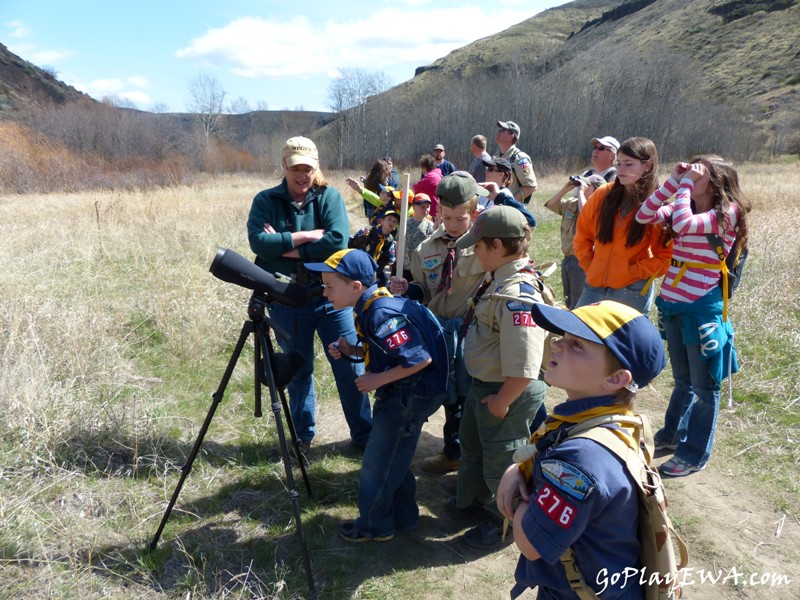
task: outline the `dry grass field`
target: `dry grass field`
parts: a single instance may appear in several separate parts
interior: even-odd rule
[[[251,177],[219,177],[194,186],[135,193],[0,195],[0,598],[302,598],[309,597],[271,413],[253,418],[252,354],[244,353],[156,551],[147,549],[176,484],[245,319],[249,291],[215,279],[207,269],[219,245],[250,257],[244,223],[255,192],[274,183]],[[752,200],[750,258],[732,307],[742,370],[734,379],[733,407],[722,409],[717,446],[708,470],[669,484],[673,518],[690,543],[693,567],[785,575],[776,587],[735,579],[693,587],[689,598],[797,598],[800,591],[800,380],[800,163],[745,164],[740,171],[745,191]],[[513,546],[489,555],[475,555],[452,540],[469,525],[451,522],[442,512],[455,478],[420,476],[421,530],[382,545],[347,546],[335,537],[338,522],[355,514],[359,460],[348,446],[332,378],[319,368],[320,424],[309,473],[314,498],[308,498],[297,473],[303,524],[321,598],[507,598],[516,557]],[[558,219],[536,208],[539,219],[532,254],[538,261],[559,260]],[[671,384],[667,371],[643,395],[641,409],[660,424]],[[442,421],[434,420],[423,434],[420,452],[438,449]],[[542,178],[538,204],[560,186],[565,175]],[[350,196],[355,228],[361,202]],[[330,178],[342,190],[343,172]]]

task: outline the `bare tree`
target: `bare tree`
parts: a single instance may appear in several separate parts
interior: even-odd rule
[[[363,69],[348,68],[340,70],[340,76],[332,81],[328,91],[329,108],[340,116],[335,123],[335,131],[337,150],[337,166],[341,169],[344,165],[344,149],[347,145],[356,144],[363,148],[368,135],[367,120],[367,100],[391,87],[391,79],[382,71],[369,72]]]
[[[240,96],[240,97],[235,100],[231,102],[228,109],[231,114],[245,114],[251,112],[253,110],[246,98]]]
[[[200,74],[189,82],[189,88],[190,99],[187,104],[187,110],[197,116],[203,129],[207,143],[209,138],[217,129],[220,117],[223,111],[224,99],[226,94],[218,80],[214,76],[207,74]]]

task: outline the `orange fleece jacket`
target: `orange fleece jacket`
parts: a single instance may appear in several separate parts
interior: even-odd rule
[[[632,247],[625,246],[628,231],[635,218],[636,210],[632,211],[619,221],[612,243],[604,244],[595,241],[600,212],[614,183],[610,183],[601,187],[593,193],[579,215],[573,244],[575,254],[586,275],[587,284],[593,287],[623,288],[637,281],[649,279],[654,274],[659,277],[665,273],[670,263],[672,250],[671,244],[665,247],[661,241],[660,224],[648,225],[645,234],[639,243]]]

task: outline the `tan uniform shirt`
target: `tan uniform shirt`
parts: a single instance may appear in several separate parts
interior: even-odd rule
[[[576,231],[576,226],[579,213],[579,199],[572,196],[560,199],[559,213],[562,217],[561,226],[561,248],[565,257],[574,255],[573,242]]]
[[[504,153],[500,154],[501,157],[509,161],[513,167],[513,177],[508,187],[516,199],[520,201],[524,199],[521,191],[523,186],[530,186],[537,187],[537,181],[530,157],[525,153],[519,150],[515,144]]]
[[[523,258],[504,265],[492,274],[493,280],[479,301],[465,339],[464,353],[467,370],[471,376],[485,382],[501,382],[510,377],[538,379],[542,360],[546,331],[535,324],[531,314],[531,301],[543,302],[533,274],[521,272],[528,264],[528,258]],[[512,301],[508,296],[525,299],[525,303]]]
[[[480,262],[474,254],[474,246],[457,251],[457,257],[450,292],[437,292],[441,279],[443,266],[448,254],[448,249],[444,229],[441,225],[431,236],[421,243],[412,255],[411,268],[415,284],[420,284],[423,292],[423,303],[437,316],[445,318],[463,317],[467,311],[467,301],[474,296],[484,279],[485,274]]]

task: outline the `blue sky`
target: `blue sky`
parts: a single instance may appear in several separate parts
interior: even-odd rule
[[[429,1],[423,0],[365,1],[333,0],[296,3],[271,0],[131,0],[1,0],[0,5],[0,40],[9,50],[32,63],[55,71],[60,79],[99,100],[111,95],[131,102],[145,111],[158,107],[179,113],[187,109],[189,82],[199,74],[214,76],[226,92],[226,103],[243,97],[252,108],[328,110],[327,90],[340,68],[357,68],[383,71],[395,85],[411,78],[416,67],[426,65],[468,43],[503,30],[550,7],[566,3],[562,0]]]

